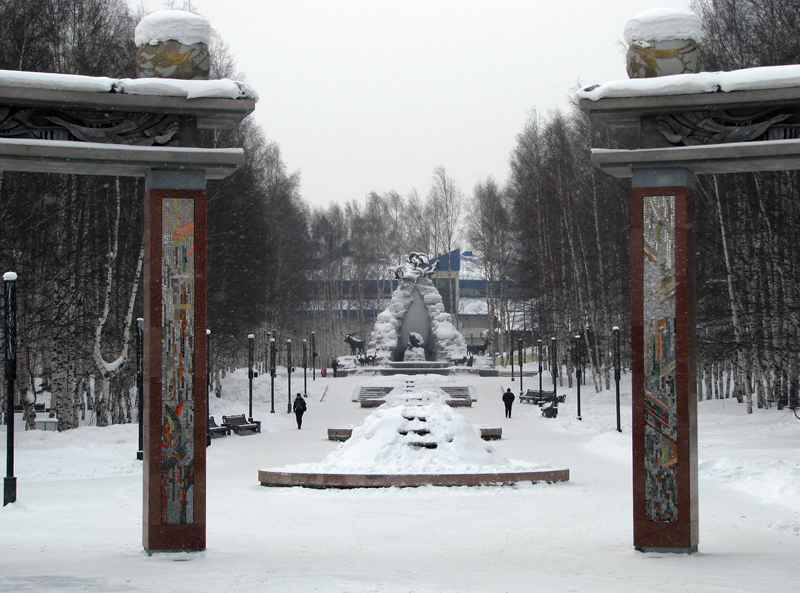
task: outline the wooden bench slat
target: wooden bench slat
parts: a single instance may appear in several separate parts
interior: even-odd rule
[[[259,433],[261,432],[261,422],[259,421],[248,422],[244,414],[231,416],[222,416],[222,424],[230,428],[239,436],[241,430],[250,430]]]

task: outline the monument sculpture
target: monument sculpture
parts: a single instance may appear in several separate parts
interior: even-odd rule
[[[403,363],[430,363],[426,365],[413,364],[407,368],[435,368],[434,362],[445,366],[454,361],[464,359],[467,355],[467,345],[463,336],[453,325],[451,315],[446,312],[442,298],[431,278],[437,266],[428,263],[429,259],[423,254],[414,252],[407,255],[405,261],[394,269],[394,275],[399,281],[386,310],[379,314],[370,337],[369,347],[375,351],[378,362],[401,369]]]

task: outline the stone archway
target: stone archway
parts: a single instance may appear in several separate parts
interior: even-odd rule
[[[634,127],[641,132],[642,148],[635,150],[592,149],[591,163],[613,176],[632,179],[631,222],[632,290],[634,546],[641,551],[696,552],[699,539],[698,502],[696,362],[696,281],[694,175],[800,169],[800,142],[789,129],[800,117],[800,78],[781,67],[735,72],[687,74],[660,79],[657,86],[649,79],[635,79],[590,87],[578,93],[582,110],[601,123],[614,127]]]
[[[207,412],[205,384],[206,351],[206,180],[227,178],[245,163],[242,149],[204,149],[195,147],[197,129],[232,129],[255,109],[255,94],[248,87],[230,81],[126,80],[25,72],[0,72],[0,109],[6,116],[6,125],[0,135],[0,171],[145,177],[145,204],[144,349],[144,476],[143,544],[146,552],[205,549],[205,451]],[[29,123],[38,119],[48,121],[46,133],[41,134]],[[120,129],[137,131],[122,138],[113,132]],[[89,116],[85,134],[76,127]],[[61,121],[63,125],[57,134],[51,130]],[[202,98],[188,98],[199,91]]]

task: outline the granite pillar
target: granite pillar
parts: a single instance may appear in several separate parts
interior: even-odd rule
[[[696,281],[694,176],[687,169],[642,169],[633,171],[631,243],[632,263],[632,345],[634,546],[641,551],[691,553],[697,550],[698,536],[696,351]]]
[[[146,552],[185,551],[204,550],[206,543],[206,448],[207,401],[205,388],[206,356],[207,289],[206,208],[205,173],[201,171],[150,170],[146,178],[145,216],[144,309],[144,399],[143,454],[144,458],[143,545]]]

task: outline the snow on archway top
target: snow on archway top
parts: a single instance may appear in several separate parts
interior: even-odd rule
[[[704,34],[702,28],[702,21],[699,16],[692,12],[687,10],[668,8],[656,8],[639,13],[628,21],[624,28],[623,34],[625,42],[629,45],[635,42],[654,42],[678,39],[689,39],[698,43],[702,41]]]
[[[596,101],[606,98],[641,97],[741,91],[762,90],[800,87],[800,65],[787,65],[751,68],[727,72],[702,72],[694,74],[682,74],[653,78],[627,79],[592,85],[579,91],[574,95],[577,100],[585,99]]]
[[[174,10],[165,10],[150,14],[142,19],[135,29],[135,43],[138,48],[146,44],[156,44],[163,41],[175,40],[187,45],[202,43],[208,45],[210,41],[211,27],[209,21],[202,16],[184,11]]]
[[[188,99],[207,98],[252,99],[258,102],[258,93],[246,83],[227,79],[209,80],[149,79],[117,79],[106,77],[34,72],[0,70],[0,88],[6,87],[78,92],[111,93],[134,95],[167,96],[183,97]]]

